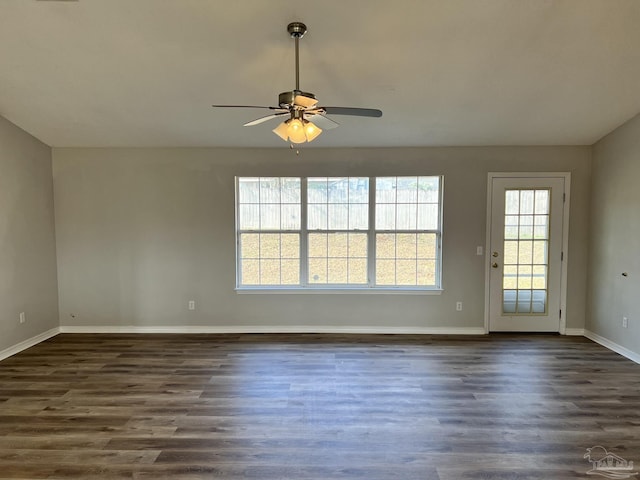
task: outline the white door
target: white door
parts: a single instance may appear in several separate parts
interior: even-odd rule
[[[560,328],[563,249],[563,220],[565,196],[565,177],[533,177],[494,177],[490,181],[489,235],[489,290],[488,301],[489,331],[559,332]]]

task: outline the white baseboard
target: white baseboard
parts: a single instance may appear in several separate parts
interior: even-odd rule
[[[414,334],[419,335],[423,334],[450,335],[486,335],[483,327],[392,327],[372,326],[366,327],[344,326],[244,326],[237,325],[233,326],[71,326],[60,326],[60,333],[172,333],[177,334],[192,333],[236,334],[247,333],[311,333],[366,334]]]
[[[608,339],[588,330],[585,330],[584,336],[601,345],[631,360],[640,365],[640,354],[626,348]]]
[[[4,350],[0,351],[0,361],[5,359],[46,340],[60,333],[60,329],[56,327],[19,343],[15,345]]]
[[[581,328],[566,328],[564,334],[568,336],[584,336],[585,334],[585,329]]]

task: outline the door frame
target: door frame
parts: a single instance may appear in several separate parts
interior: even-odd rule
[[[484,325],[485,334],[489,334],[490,295],[491,255],[490,256],[493,187],[493,180],[497,178],[512,178],[516,179],[529,178],[564,178],[564,194],[562,236],[562,244],[563,260],[561,264],[560,295],[560,307],[561,311],[559,329],[559,334],[566,335],[567,303],[567,279],[569,252],[569,225],[571,172],[489,172],[487,183],[487,207],[485,253],[485,302]]]

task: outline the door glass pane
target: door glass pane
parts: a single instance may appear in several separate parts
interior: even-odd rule
[[[547,290],[549,229],[550,193],[549,189],[510,189],[505,191],[505,233],[503,249],[503,314],[514,315],[541,314],[547,312]]]

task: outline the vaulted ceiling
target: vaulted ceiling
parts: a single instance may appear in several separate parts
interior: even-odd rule
[[[301,89],[314,93],[324,105],[380,108],[385,113],[381,119],[334,117],[342,126],[321,135],[312,146],[553,145],[589,145],[640,112],[640,0],[299,0],[84,0],[72,1],[0,0],[0,114],[51,146],[180,146],[281,147],[287,145],[270,131],[278,121],[251,127],[241,125],[264,114],[261,110],[212,109],[214,103],[275,105],[280,92],[294,89],[294,45],[285,28],[290,21],[304,21],[310,30],[300,42]]]

